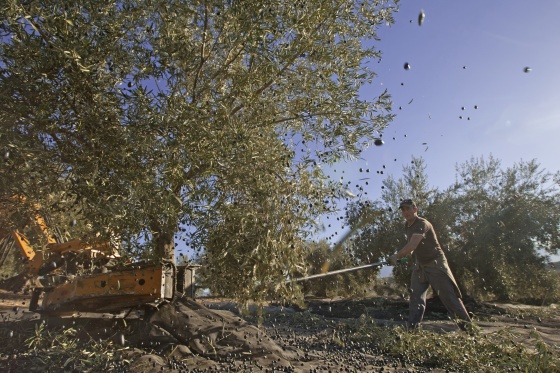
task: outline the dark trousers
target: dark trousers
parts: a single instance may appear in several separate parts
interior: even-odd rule
[[[425,266],[416,265],[411,277],[409,315],[408,323],[410,327],[415,327],[422,321],[426,307],[426,296],[428,288],[431,285],[434,291],[439,297],[451,316],[455,319],[459,319],[468,322],[472,322],[461,299],[460,292],[453,277],[445,259],[443,259],[429,265]]]

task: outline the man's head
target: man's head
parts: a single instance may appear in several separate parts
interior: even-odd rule
[[[400,209],[402,210],[402,208],[408,206],[412,206],[413,208],[417,208],[416,204],[415,203],[412,199],[403,199],[400,201],[399,208]]]
[[[412,199],[402,199],[399,205],[399,209],[401,210],[402,214],[409,224],[412,224],[416,218],[418,209],[415,203]]]

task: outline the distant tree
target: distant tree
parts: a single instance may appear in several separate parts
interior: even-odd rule
[[[427,218],[434,226],[440,242],[459,285],[465,294],[480,299],[551,301],[558,297],[550,296],[550,290],[559,288],[557,277],[544,269],[548,254],[557,254],[560,248],[559,184],[559,173],[553,174],[542,170],[536,161],[521,162],[503,170],[500,161],[491,156],[487,159],[476,158],[457,166],[457,182],[442,192],[429,186],[426,179],[424,162],[420,159],[415,159],[403,169],[403,178],[396,180],[390,177],[385,181],[381,201],[366,201],[355,204],[349,209],[348,222],[352,227],[367,214],[374,218],[358,234],[354,242],[356,256],[362,261],[375,261],[386,257],[404,244],[403,223],[396,206],[401,198],[411,196],[419,204],[419,215]],[[395,267],[394,273],[397,283],[406,286],[409,281],[411,263]]]
[[[403,176],[399,180],[391,176],[383,181],[383,190],[381,196],[381,201],[364,201],[351,205],[347,218],[349,226],[355,226],[360,220],[365,218],[371,220],[359,232],[354,241],[356,257],[363,263],[374,262],[386,259],[407,243],[404,234],[404,221],[398,208],[400,200],[404,198],[413,198],[419,206],[419,214],[423,216],[424,212],[429,212],[430,204],[437,194],[437,190],[429,185],[425,169],[425,161],[421,158],[413,157],[411,163],[403,167]],[[398,283],[407,286],[410,278],[411,263],[396,266],[393,273]]]
[[[3,194],[18,194],[39,205],[49,214],[52,210],[73,211],[91,227],[92,236],[117,234],[132,254],[174,260],[175,239],[182,239],[204,258],[210,287],[244,299],[262,298],[273,285],[281,282],[303,260],[302,241],[312,230],[312,216],[334,210],[334,201],[342,194],[338,185],[326,181],[320,164],[359,156],[391,119],[389,97],[385,91],[370,100],[359,99],[359,90],[375,76],[366,63],[381,55],[367,39],[375,39],[378,25],[392,22],[393,1],[326,0],[315,2],[268,0],[245,1],[183,1],[176,0],[104,1],[81,1],[35,2],[11,1],[0,4],[0,148],[4,152],[0,180]],[[70,217],[52,223],[67,228]],[[275,291],[282,295],[290,290],[280,284]]]
[[[557,288],[552,277],[545,272],[546,254],[557,254],[560,247],[559,237],[560,227],[558,176],[542,170],[535,160],[519,162],[503,170],[498,160],[491,156],[486,160],[473,158],[457,167],[457,182],[447,190],[438,208],[438,213],[456,216],[447,220],[448,235],[451,239],[448,257],[454,265],[454,272],[471,295],[481,298],[496,298],[501,300],[544,299],[551,289]]]
[[[375,283],[375,279],[378,272],[374,269],[366,269],[362,270],[322,277],[301,282],[304,294],[310,294],[318,297],[351,296],[357,296],[364,295]],[[332,258],[333,247],[325,240],[321,240],[317,242],[311,241],[305,242],[305,250],[306,252],[304,262],[306,271],[297,274],[301,276],[308,275],[321,274],[323,265],[330,257],[332,260],[329,271],[333,271],[355,267],[360,264],[355,257],[351,241],[344,244],[344,248],[337,257]]]

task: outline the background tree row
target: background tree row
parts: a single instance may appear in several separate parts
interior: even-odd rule
[[[374,219],[363,227],[352,241],[351,255],[354,259],[354,265],[376,262],[387,257],[405,244],[404,223],[398,207],[398,200],[412,197],[419,204],[419,215],[427,218],[434,226],[454,274],[465,294],[480,300],[491,299],[542,303],[556,301],[560,298],[560,280],[557,272],[545,269],[549,255],[558,254],[560,247],[559,236],[560,230],[559,197],[560,175],[541,169],[535,160],[519,162],[509,167],[502,167],[501,162],[491,156],[486,158],[474,158],[457,166],[456,183],[442,191],[428,185],[423,158],[413,158],[411,164],[404,167],[402,179],[389,177],[385,180],[381,199],[376,201],[363,200],[356,202],[348,209],[347,222],[349,226],[355,226],[368,214]],[[403,288],[407,288],[413,263],[395,266],[393,274]]]

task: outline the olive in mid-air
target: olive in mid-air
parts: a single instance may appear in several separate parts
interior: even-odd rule
[[[529,67],[525,67],[524,70],[525,73],[528,73],[532,71],[533,70]]]
[[[409,63],[407,61],[404,65],[404,69],[407,70],[409,70],[411,67]]]
[[[423,10],[421,10],[418,17],[418,25],[420,26],[422,25],[425,18],[425,14]]]
[[[378,138],[377,137],[374,141],[374,143],[376,146],[380,146],[384,144],[384,141],[382,139]]]

